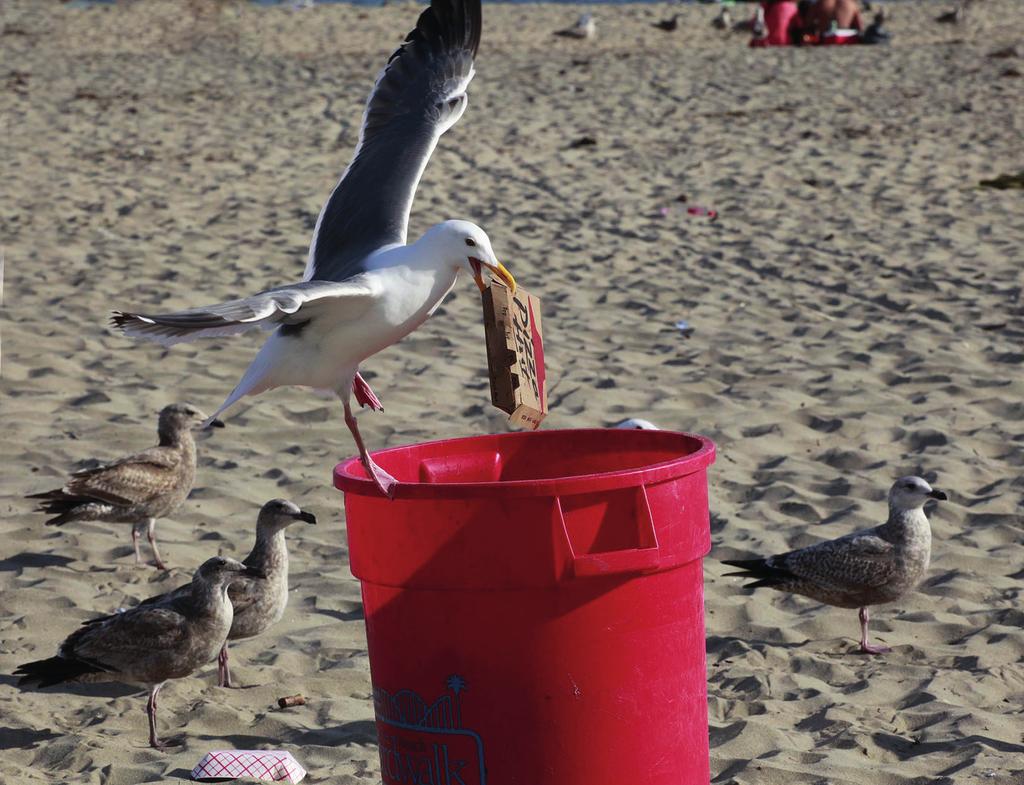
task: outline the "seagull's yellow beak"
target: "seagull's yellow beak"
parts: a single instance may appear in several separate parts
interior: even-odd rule
[[[494,265],[488,264],[474,258],[470,260],[472,264],[474,279],[481,292],[486,291],[486,284],[483,278],[482,269],[485,265],[490,269],[493,275],[503,281],[513,295],[516,291],[517,285],[513,276],[502,263],[498,262]]]

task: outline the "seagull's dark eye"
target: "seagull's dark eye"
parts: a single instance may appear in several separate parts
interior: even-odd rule
[[[471,238],[465,238],[465,243],[467,246],[474,247],[476,246],[476,242]]]

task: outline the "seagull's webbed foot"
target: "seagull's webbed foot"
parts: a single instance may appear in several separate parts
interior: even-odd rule
[[[398,482],[397,480],[377,465],[367,453],[362,460],[363,465],[369,475],[383,495],[390,499],[394,499],[394,490]]]
[[[382,403],[359,372],[356,372],[353,382],[353,395],[361,407],[368,407],[372,409],[370,410],[383,412],[384,410]]]
[[[351,406],[346,396],[343,401],[346,422],[356,443],[364,469],[384,496],[390,499],[394,499],[394,488],[399,483],[396,479],[382,469],[374,462],[367,449],[359,431],[357,421],[351,410]]]
[[[185,746],[185,740],[183,736],[177,736],[168,740],[154,739],[150,739],[150,746],[154,749],[162,751],[165,751],[171,748]]]

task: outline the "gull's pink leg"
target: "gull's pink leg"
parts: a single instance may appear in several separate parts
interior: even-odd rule
[[[881,654],[891,651],[890,647],[872,645],[868,641],[868,634],[869,612],[867,607],[862,607],[859,611],[859,616],[861,627],[861,638],[860,642],[861,652],[868,654]]]
[[[361,437],[356,419],[351,410],[351,407],[346,395],[344,402],[345,421],[349,428],[357,445],[364,468],[382,493],[389,498],[393,498],[394,488],[398,481],[378,466],[372,459]]]
[[[179,740],[174,740],[163,742],[159,740],[157,733],[157,723],[156,719],[157,707],[157,696],[164,683],[164,681],[151,687],[146,709],[149,721],[149,745],[155,749],[162,750],[172,746],[179,746],[182,742]]]
[[[384,407],[361,374],[357,371],[354,378],[353,385],[353,393],[357,401],[361,407],[365,407],[369,406],[373,411],[384,411]]]
[[[156,717],[157,709],[157,695],[164,683],[162,682],[151,687],[146,709],[149,722],[149,745],[155,749],[164,749],[167,745],[161,742],[158,737]]]
[[[133,524],[131,533],[135,557],[135,565],[142,565],[142,560],[139,548],[139,539],[140,535],[139,528],[139,523]]]
[[[169,569],[162,559],[157,547],[155,533],[155,518],[148,519],[147,537],[151,547],[154,557],[154,563],[157,568],[161,570],[168,571]]]
[[[163,747],[158,738],[156,722],[157,700],[157,694],[163,683],[155,685],[151,688],[147,705],[147,712],[149,723],[149,740],[150,746],[156,749],[162,749]]]
[[[218,656],[218,686],[229,688],[233,687],[231,680],[228,662],[228,643],[225,641]]]

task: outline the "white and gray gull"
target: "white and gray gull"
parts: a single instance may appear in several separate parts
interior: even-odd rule
[[[496,258],[487,235],[471,222],[452,220],[435,225],[413,244],[406,245],[409,213],[420,178],[441,134],[453,126],[464,113],[481,34],[481,0],[433,0],[399,49],[391,55],[367,102],[355,155],[318,216],[302,281],[274,288],[243,299],[162,315],[114,312],[113,324],[129,335],[167,344],[241,332],[256,327],[274,330],[215,416],[242,398],[289,384],[334,392],[342,401],[346,420],[368,474],[384,494],[392,496],[395,480],[374,462],[364,444],[349,402],[352,394],[361,405],[382,410],[380,402],[358,372],[360,363],[414,331],[437,309],[463,269],[471,273],[482,291],[484,267],[514,290],[514,278]]]
[[[156,567],[167,570],[158,550],[155,533],[155,520],[171,514],[181,505],[193,487],[196,471],[196,448],[191,430],[208,417],[190,404],[179,403],[167,406],[159,413],[158,428],[159,445],[105,464],[73,473],[63,487],[26,497],[40,500],[38,510],[54,516],[46,524],[58,526],[77,521],[96,521],[131,524],[136,564],[141,563],[138,540],[142,529],[146,529]],[[220,420],[213,420],[212,424],[221,426]]]
[[[250,638],[260,635],[282,617],[288,601],[288,553],[285,538],[285,529],[298,520],[315,525],[316,517],[288,500],[274,499],[263,505],[257,519],[255,545],[242,563],[260,573],[262,578],[239,578],[231,583],[228,593],[234,612],[232,624],[218,657],[219,686],[232,687],[228,659],[228,646],[230,641]],[[165,602],[190,591],[187,585],[166,594],[146,600],[143,605]]]
[[[46,687],[66,683],[123,682],[148,686],[149,743],[153,748],[161,749],[168,745],[158,739],[156,719],[158,693],[167,680],[186,677],[215,658],[230,630],[233,618],[232,605],[227,595],[229,584],[240,577],[259,578],[259,571],[230,558],[216,557],[205,562],[197,571],[187,591],[166,597],[160,602],[140,605],[125,611],[87,621],[61,644],[58,655],[19,666],[14,672],[21,677],[18,685]]]
[[[741,568],[742,572],[725,573],[755,580],[743,588],[767,587],[803,595],[832,606],[859,609],[861,631],[860,648],[863,653],[876,654],[890,651],[887,647],[870,644],[868,637],[869,606],[895,601],[915,588],[925,575],[930,561],[931,529],[923,508],[930,499],[947,500],[946,494],[933,488],[921,477],[909,476],[895,481],[888,494],[889,515],[887,521],[879,526],[797,550],[764,558],[741,560],[722,560],[723,564]]]

